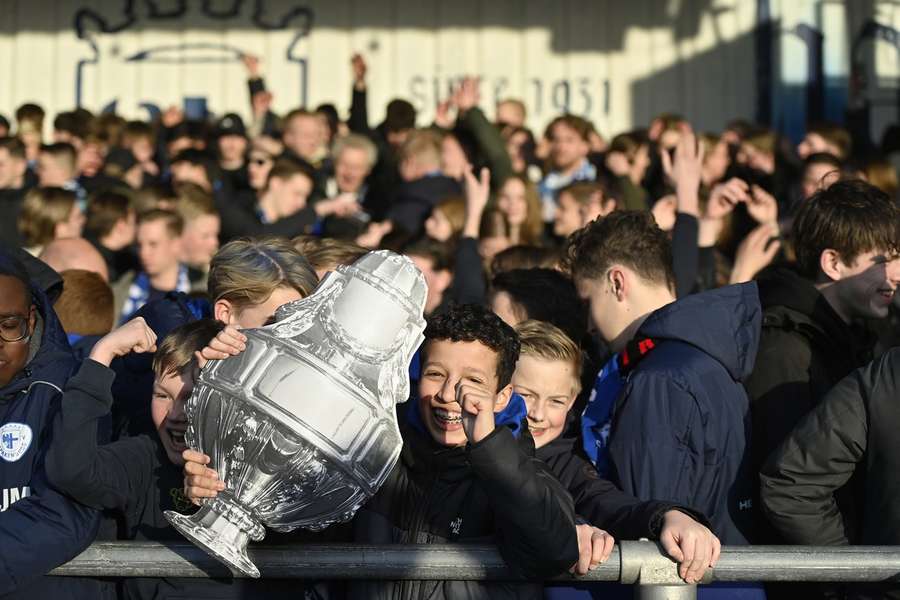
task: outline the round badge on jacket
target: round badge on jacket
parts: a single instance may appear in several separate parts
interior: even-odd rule
[[[14,462],[20,459],[27,451],[32,441],[33,436],[31,427],[27,424],[11,422],[0,426],[0,458],[8,462]]]

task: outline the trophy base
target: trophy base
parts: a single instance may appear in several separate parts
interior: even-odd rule
[[[171,525],[185,537],[211,555],[228,566],[233,574],[256,578],[260,578],[260,572],[247,554],[247,546],[250,540],[259,541],[264,537],[264,530],[260,524],[252,523],[248,529],[246,521],[240,525],[227,518],[234,515],[234,508],[246,515],[241,509],[229,504],[214,501],[203,506],[193,515],[188,516],[172,511],[165,511],[164,515]]]

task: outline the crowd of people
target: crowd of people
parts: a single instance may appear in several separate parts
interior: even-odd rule
[[[252,118],[247,124],[235,113],[193,121],[173,106],[152,123],[79,108],[54,116],[51,139],[44,139],[46,112],[34,102],[20,106],[11,120],[0,120],[0,596],[38,598],[626,598],[629,589],[577,580],[610,557],[615,539],[657,539],[687,583],[700,582],[725,544],[900,545],[900,411],[893,403],[900,378],[900,216],[896,130],[890,129],[877,153],[834,123],[811,124],[797,147],[765,126],[737,120],[718,133],[699,133],[679,114],[658,115],[647,127],[607,137],[581,116],[561,114],[538,133],[528,128],[525,103],[512,98],[498,102],[492,122],[482,108],[477,77],[463,78],[424,127],[410,101],[393,99],[377,127],[368,118],[366,61],[354,55],[350,111],[345,120],[331,104],[275,115],[258,59],[244,56]],[[273,324],[278,306],[309,296],[323,277],[376,248],[409,256],[427,281],[425,340],[410,370],[412,398],[397,408],[404,450],[385,484],[348,524],[313,533],[268,534],[267,544],[336,541],[374,544],[495,543],[519,581],[317,581],[150,578],[60,578],[45,575],[97,540],[184,541],[162,516],[165,510],[188,512],[226,488],[206,456],[186,445],[185,402],[207,360],[226,360],[244,350],[244,329]],[[703,598],[828,597],[900,598],[900,584],[843,587],[750,583],[701,587]],[[538,583],[569,572],[571,582]]]

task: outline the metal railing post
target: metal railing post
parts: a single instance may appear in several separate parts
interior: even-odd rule
[[[697,600],[697,586],[685,584],[678,574],[677,565],[666,556],[657,543],[646,541],[623,541],[619,543],[621,566],[621,583],[635,585],[635,599],[640,600]]]

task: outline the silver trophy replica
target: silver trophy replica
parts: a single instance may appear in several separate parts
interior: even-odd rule
[[[402,444],[394,405],[409,398],[409,361],[423,339],[426,286],[423,276],[409,259],[386,251],[373,252],[325,277],[312,295],[279,308],[273,325],[244,331],[248,338],[246,350],[236,357],[210,362],[204,369],[185,408],[188,417],[187,444],[211,456],[211,463],[226,488],[189,517],[169,510],[164,516],[183,535],[225,564],[235,573],[259,578],[259,571],[246,554],[247,543],[264,539],[266,526],[283,533],[300,527],[315,531],[349,519],[379,489],[398,459]]]

